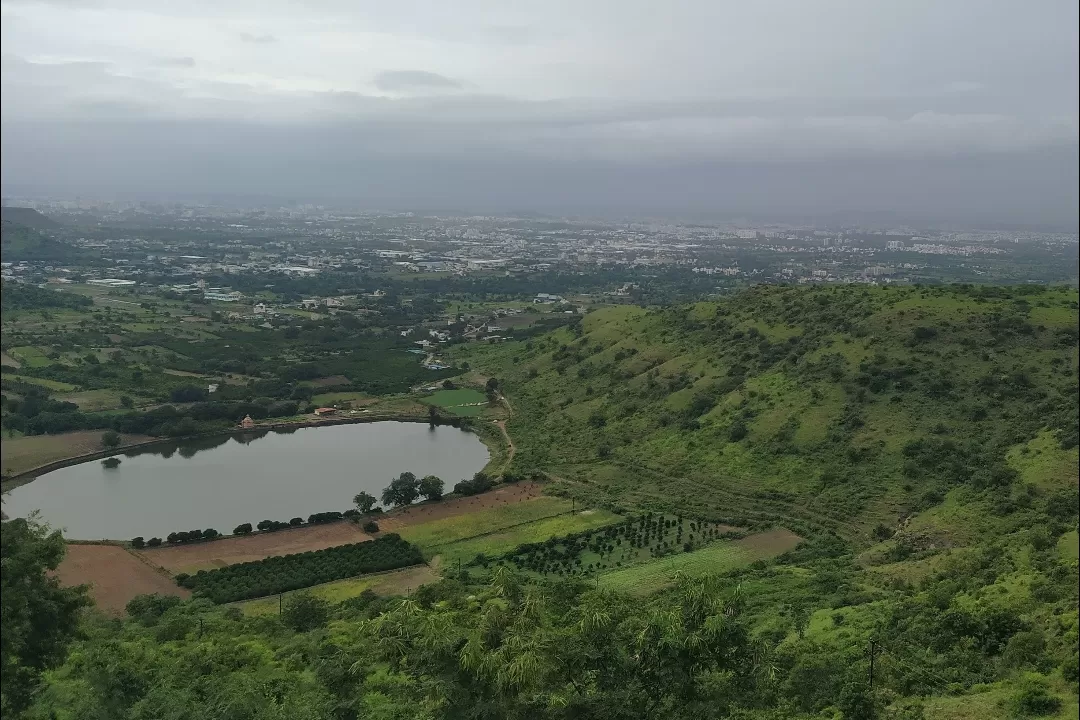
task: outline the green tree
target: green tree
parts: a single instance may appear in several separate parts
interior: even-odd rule
[[[101,445],[107,448],[112,448],[118,446],[121,441],[121,437],[115,430],[106,430],[101,437]]]
[[[412,472],[402,472],[382,493],[382,502],[386,505],[391,505],[396,507],[408,505],[417,499],[419,494],[418,481]]]
[[[353,501],[359,511],[364,514],[369,513],[375,507],[377,500],[374,496],[365,491],[361,491],[354,496]]]
[[[56,666],[64,660],[69,642],[74,638],[80,610],[90,604],[84,587],[62,589],[58,579],[46,573],[56,569],[64,555],[64,542],[60,533],[32,520],[19,518],[0,524],[0,558],[0,708],[0,716],[17,717],[27,707],[43,670]]]
[[[418,493],[428,500],[438,500],[442,498],[444,487],[444,482],[438,477],[431,474],[420,479],[418,486]]]
[[[330,606],[328,602],[310,592],[303,592],[290,595],[284,601],[281,616],[282,622],[288,627],[298,632],[305,632],[323,626],[329,618]]]

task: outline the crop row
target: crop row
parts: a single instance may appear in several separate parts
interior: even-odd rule
[[[192,575],[182,573],[176,576],[177,583],[216,603],[224,603],[275,594],[363,574],[421,564],[423,560],[419,549],[393,532],[375,540],[295,554],[272,557],[257,561],[237,564],[209,571],[204,570]]]

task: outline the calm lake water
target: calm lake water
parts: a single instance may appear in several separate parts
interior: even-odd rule
[[[240,523],[307,517],[315,512],[350,509],[354,495],[363,490],[377,496],[400,472],[411,471],[419,478],[432,473],[443,479],[448,492],[456,482],[478,472],[490,458],[487,449],[475,434],[450,427],[431,427],[421,423],[380,422],[278,431],[260,431],[188,441],[120,455],[121,466],[107,470],[99,459],[50,472],[4,495],[3,511],[12,518],[40,509],[42,519],[53,526],[66,528],[65,536],[76,539],[127,539],[137,536],[164,538],[171,531],[213,528],[227,534]]]

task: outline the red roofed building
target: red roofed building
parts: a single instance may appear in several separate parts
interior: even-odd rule
[[[318,408],[314,411],[316,415],[321,416],[329,415],[337,413],[337,409],[332,407],[324,407],[322,408]]]

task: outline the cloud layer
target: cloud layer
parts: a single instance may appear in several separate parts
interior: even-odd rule
[[[205,150],[236,159],[277,149],[252,147],[255,138],[309,148],[312,138],[334,138],[335,152],[323,160],[327,174],[360,187],[368,180],[335,168],[339,157],[494,167],[506,162],[539,178],[556,166],[615,178],[624,168],[643,173],[679,166],[751,167],[814,163],[836,168],[845,163],[957,165],[965,158],[1009,156],[1027,169],[1076,152],[1078,128],[1077,4],[1053,0],[1039,6],[994,0],[930,0],[896,4],[782,1],[755,3],[684,0],[661,7],[644,0],[555,1],[527,8],[479,1],[394,3],[312,2],[157,3],[128,0],[5,2],[3,6],[2,106],[5,190],[18,183],[55,184],[41,169],[90,141],[113,148],[109,167],[139,169],[147,153],[112,144],[126,135],[157,150],[183,136],[195,157]],[[1044,213],[1046,202],[1021,189],[1011,203]],[[1075,201],[1053,208],[1059,217],[1076,217]],[[794,207],[798,198],[784,194],[775,202]],[[179,187],[162,175],[158,187]],[[36,148],[38,163],[30,162],[27,148]]]

